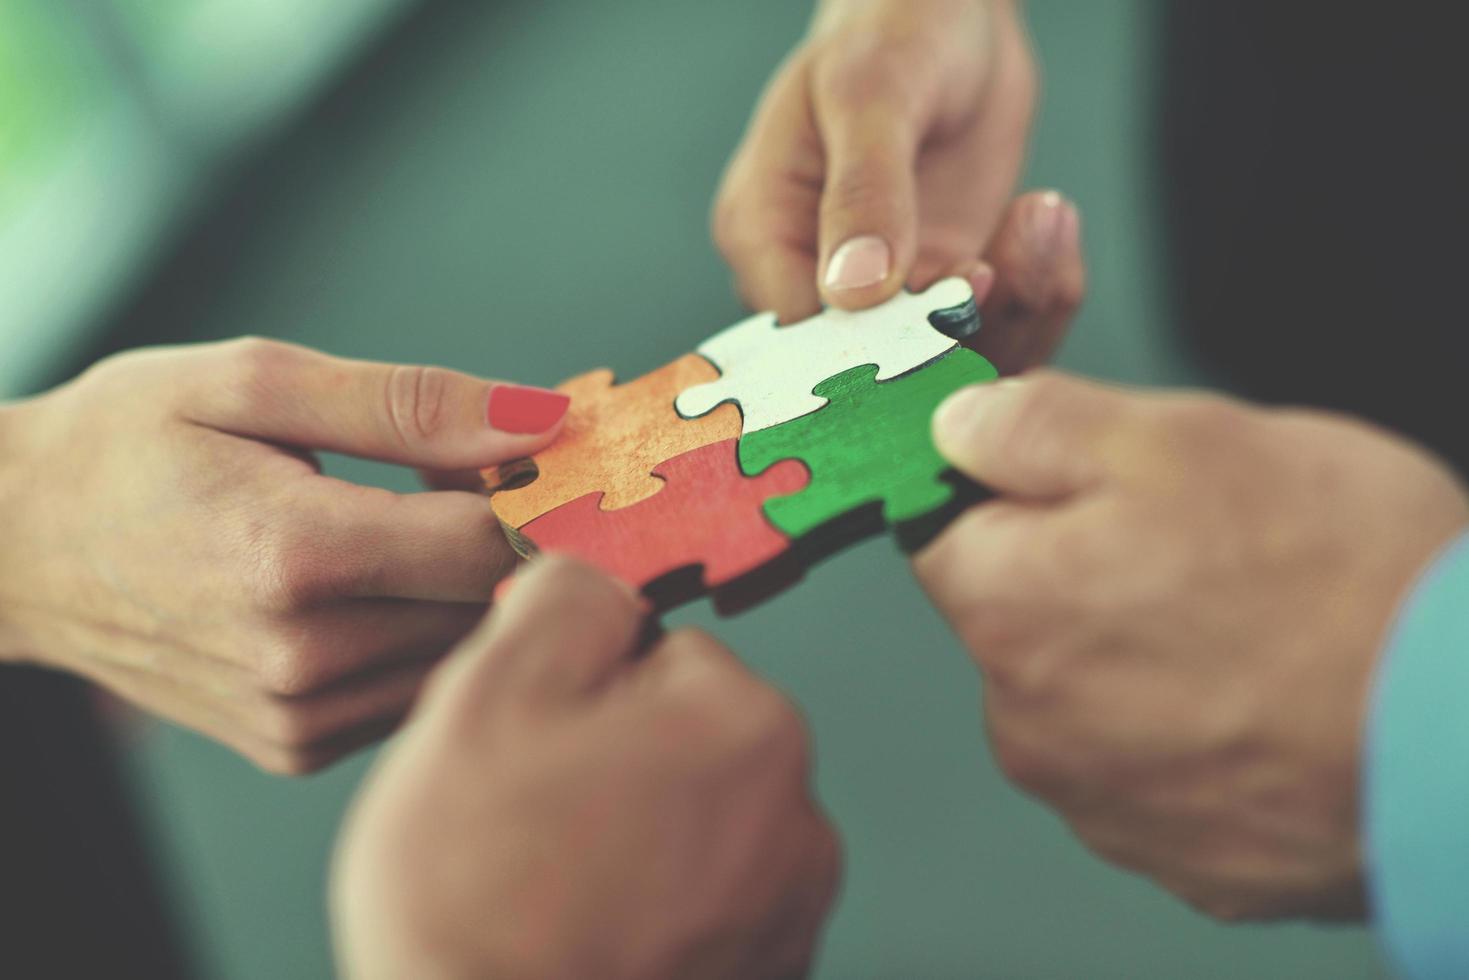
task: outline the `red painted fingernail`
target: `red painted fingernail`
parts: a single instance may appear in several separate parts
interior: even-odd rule
[[[488,424],[499,431],[512,434],[537,434],[547,431],[563,418],[570,403],[570,397],[563,393],[547,389],[511,384],[498,384],[491,387],[487,412]]]

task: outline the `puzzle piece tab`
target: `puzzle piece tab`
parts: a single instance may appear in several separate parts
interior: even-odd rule
[[[763,507],[772,524],[795,539],[857,509],[881,502],[883,522],[893,526],[916,520],[950,503],[955,486],[942,477],[950,467],[933,446],[930,431],[932,413],[948,394],[969,384],[996,379],[996,369],[977,353],[959,347],[933,363],[893,381],[875,382],[877,368],[871,364],[852,368],[815,386],[815,394],[831,401],[823,410],[744,436],[739,443],[739,460],[746,474],[757,474],[782,460],[799,459],[811,470],[811,484],[798,493],[769,500]]]
[[[561,505],[600,491],[603,509],[627,507],[662,490],[664,484],[652,475],[656,466],[691,450],[740,435],[739,409],[729,405],[697,420],[681,419],[672,406],[677,393],[717,377],[717,372],[702,356],[688,354],[655,371],[617,386],[610,371],[598,370],[575,377],[557,387],[572,398],[559,438],[535,456],[532,467],[523,461],[483,472],[495,514],[508,526],[517,529]],[[530,473],[536,474],[530,482],[520,485]]]
[[[698,418],[726,402],[738,402],[743,414],[742,432],[746,436],[812,413],[826,405],[826,398],[812,391],[821,381],[863,364],[877,365],[876,381],[892,380],[956,348],[954,336],[971,332],[977,321],[972,290],[964,279],[945,278],[920,294],[902,293],[877,307],[855,312],[832,309],[790,326],[778,326],[773,313],[755,315],[713,336],[697,349],[721,371],[717,380],[688,388],[677,396],[676,408],[685,419]]]
[[[654,471],[667,485],[659,492],[626,508],[603,510],[601,493],[588,494],[538,517],[519,530],[539,551],[571,554],[605,570],[638,589],[681,569],[702,565],[704,588],[713,590],[776,559],[789,548],[790,540],[773,528],[761,512],[761,504],[772,497],[800,490],[809,481],[804,465],[794,460],[780,461],[755,478],[744,476],[737,460],[736,439],[729,439],[687,452],[665,462]]]

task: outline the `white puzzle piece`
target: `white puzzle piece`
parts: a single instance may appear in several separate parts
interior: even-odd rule
[[[674,407],[684,419],[705,415],[723,402],[737,402],[743,411],[743,435],[774,426],[818,410],[828,401],[810,393],[823,381],[855,366],[877,364],[876,381],[888,380],[918,368],[957,346],[957,341],[931,325],[928,314],[972,302],[973,292],[965,279],[954,277],[942,280],[919,294],[902,292],[879,306],[859,311],[831,309],[793,325],[780,327],[772,313],[754,315],[714,335],[696,349],[722,372],[717,380],[688,388],[677,396]]]

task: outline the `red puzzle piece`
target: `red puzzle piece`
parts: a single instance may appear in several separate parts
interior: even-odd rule
[[[790,547],[790,540],[771,525],[763,515],[762,504],[770,498],[795,492],[807,486],[810,472],[797,459],[784,460],[754,478],[743,475],[737,459],[737,439],[728,439],[683,453],[663,463],[652,472],[667,482],[659,492],[627,507],[601,510],[602,492],[586,494],[539,517],[519,529],[540,551],[570,554],[595,565],[640,590],[676,571],[702,565],[705,588],[712,590],[780,557]]]

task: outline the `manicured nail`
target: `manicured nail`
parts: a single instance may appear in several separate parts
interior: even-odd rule
[[[837,248],[830,258],[824,283],[827,288],[836,291],[856,289],[882,282],[888,276],[891,266],[890,248],[882,238],[868,235],[850,239]]]
[[[487,415],[488,424],[497,430],[511,434],[536,434],[546,432],[563,418],[570,403],[570,397],[563,393],[541,388],[511,384],[495,384],[490,391]]]
[[[1062,243],[1061,239],[1065,218],[1066,202],[1058,192],[1050,191],[1041,195],[1031,206],[1026,219],[1025,233],[1028,245],[1034,255],[1049,258],[1057,252]]]
[[[933,418],[933,430],[935,441],[941,445],[958,446],[966,444],[972,434],[981,428],[992,407],[1022,382],[1017,379],[1004,379],[997,381],[973,385],[958,390],[947,397],[935,411]]]

